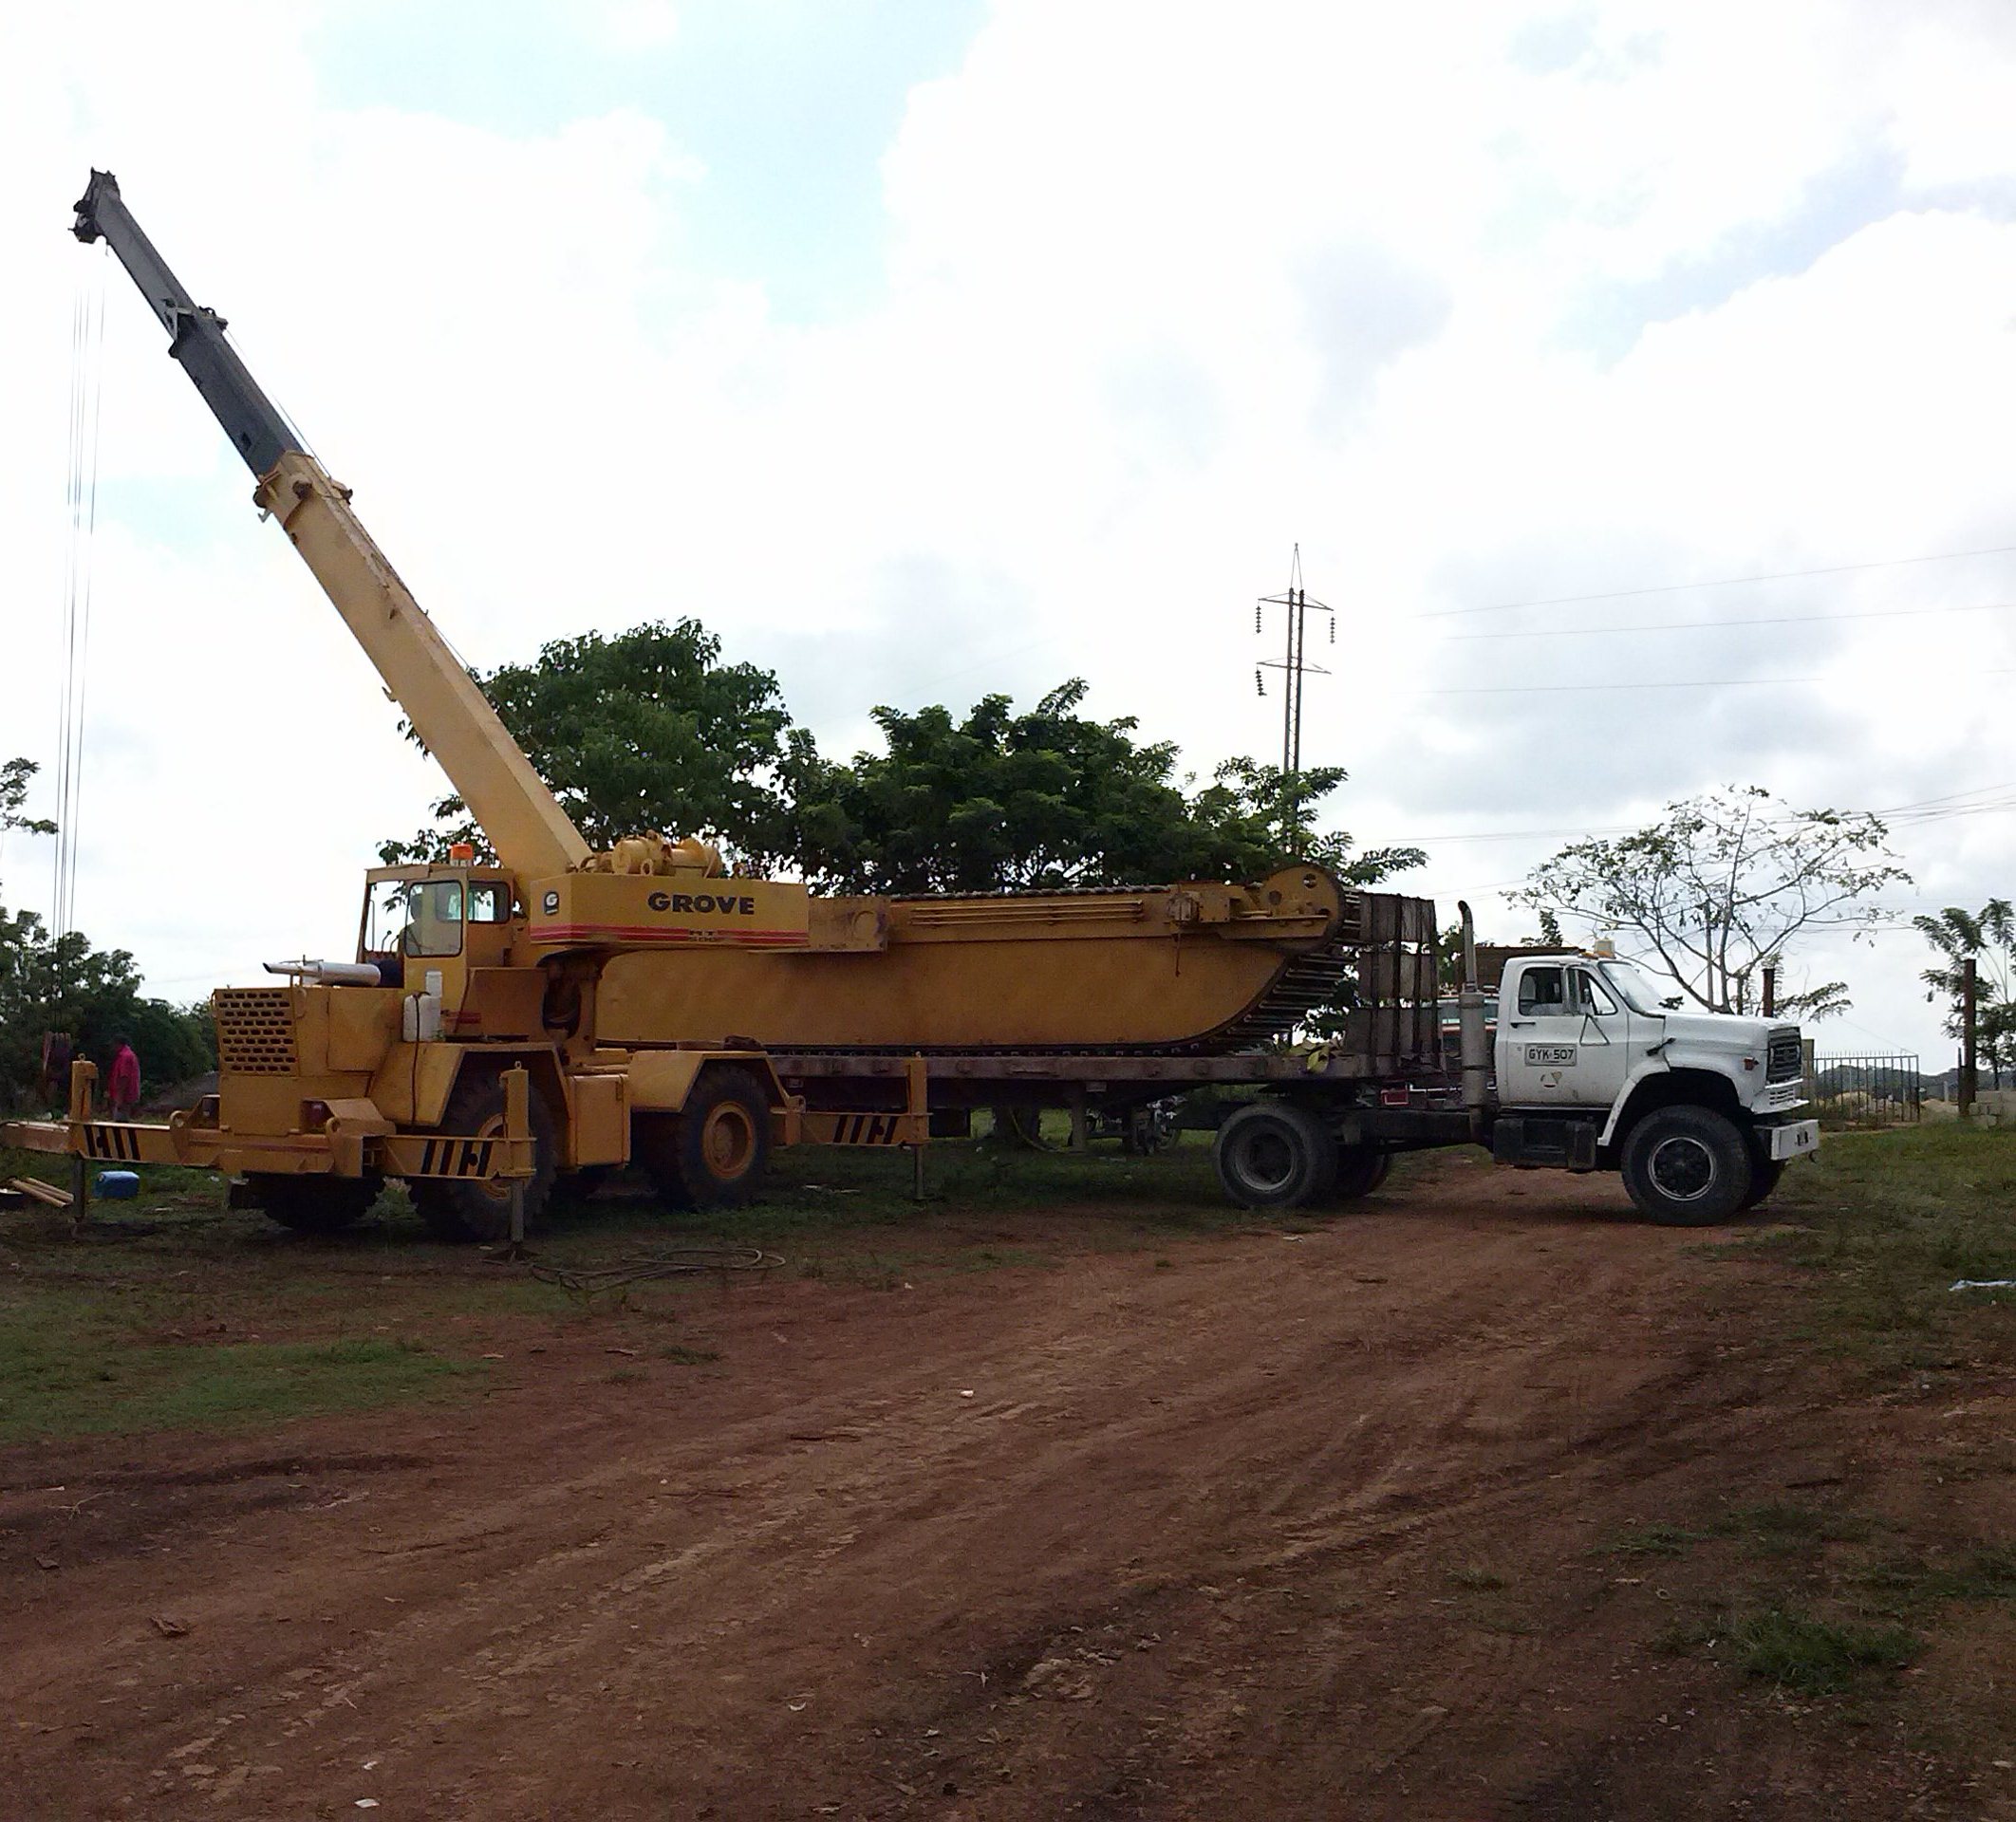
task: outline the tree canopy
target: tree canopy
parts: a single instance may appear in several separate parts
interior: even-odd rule
[[[474,675],[502,719],[592,847],[649,830],[700,835],[760,868],[790,858],[794,845],[782,772],[791,757],[786,737],[792,724],[773,673],[751,664],[719,662],[719,641],[690,618],[669,624],[653,621],[611,637],[594,633],[547,643],[532,661]],[[386,863],[440,858],[454,840],[488,847],[458,796],[447,796],[434,807],[436,826],[381,849]]]
[[[1573,843],[1537,869],[1513,898],[1540,911],[1635,937],[1698,1004],[1712,1011],[1745,1012],[1760,998],[1759,970],[1801,934],[1828,928],[1868,931],[1888,915],[1871,901],[1888,885],[1910,882],[1888,849],[1885,825],[1868,812],[1792,809],[1760,787],[1731,787],[1669,805],[1662,820],[1629,836]],[[1780,999],[1781,1009],[1821,1017],[1849,1004],[1843,982],[1828,982]]]
[[[1944,999],[1949,1007],[1943,1030],[1957,1041],[1963,1039],[1966,962],[1975,962],[1975,1031],[1977,1064],[1988,1067],[1998,1087],[2004,1070],[2016,1067],[2016,910],[2007,899],[1992,899],[1977,913],[1951,905],[1936,915],[1917,914],[1913,924],[1932,944],[1939,959],[1921,974],[1930,1002]]]
[[[52,939],[42,919],[29,912],[9,913],[0,902],[0,1106],[20,1105],[28,1098],[41,1075],[43,1036],[51,1031],[68,1032],[78,1053],[107,1066],[119,1036],[131,1038],[150,1087],[185,1080],[215,1067],[215,1037],[207,1007],[179,1007],[142,993],[143,983],[129,951],[99,951],[79,932]],[[44,834],[56,832],[54,824],[21,813],[35,764],[19,758],[0,764],[0,830],[19,828]]]
[[[1309,808],[1345,780],[1342,768],[1313,768],[1289,793],[1279,770],[1242,757],[1224,764],[1202,786],[1183,772],[1175,743],[1141,741],[1133,716],[1101,720],[1080,714],[1088,685],[1070,679],[1020,713],[1007,695],[987,695],[962,716],[943,705],[872,712],[886,747],[838,763],[821,755],[810,732],[793,724],[775,674],[751,664],[721,664],[719,641],[692,619],[548,643],[532,662],[472,675],[592,846],[647,831],[701,835],[757,871],[794,871],[828,890],[901,893],[1055,888],[1256,876],[1291,855],[1323,863],[1351,883],[1368,883],[1423,858],[1411,847],[1357,853],[1342,830],[1306,832]],[[458,797],[435,806],[436,825],[381,848],[386,862],[440,857],[453,840],[484,844]]]
[[[1059,889],[1204,878],[1253,878],[1285,857],[1279,772],[1241,758],[1225,763],[1202,790],[1182,773],[1174,742],[1140,743],[1134,716],[1099,721],[1077,714],[1089,686],[1076,678],[1060,684],[1020,715],[1006,695],[986,696],[961,719],[937,704],[911,713],[883,706],[873,711],[887,751],[857,753],[849,765],[799,769],[799,863],[810,876],[843,890],[893,893]],[[1302,853],[1361,880],[1419,859],[1414,849],[1352,857],[1350,837],[1334,832],[1304,840]],[[1341,767],[1305,772],[1302,795],[1319,798],[1345,779]]]

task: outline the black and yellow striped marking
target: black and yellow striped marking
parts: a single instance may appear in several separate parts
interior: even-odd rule
[[[923,1117],[896,1112],[865,1112],[830,1115],[808,1114],[805,1118],[806,1136],[816,1143],[858,1146],[898,1146],[917,1143],[922,1134]]]
[[[140,1133],[132,1127],[94,1124],[85,1125],[83,1134],[83,1151],[84,1156],[96,1160],[110,1162],[137,1162],[141,1161]]]
[[[447,1138],[427,1140],[422,1146],[420,1165],[414,1175],[455,1178],[488,1178],[493,1175],[493,1161],[499,1142],[490,1139],[462,1139]]]

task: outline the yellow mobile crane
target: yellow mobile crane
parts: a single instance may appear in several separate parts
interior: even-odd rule
[[[256,479],[254,502],[284,529],[494,846],[494,865],[459,850],[446,864],[370,870],[356,959],[267,965],[285,984],[215,993],[219,1088],[163,1125],[98,1118],[90,1065],[79,1065],[65,1122],[0,1125],[0,1142],[110,1162],[195,1163],[229,1173],[274,1218],[296,1229],[335,1230],[363,1215],[386,1178],[405,1178],[428,1224],[447,1237],[501,1237],[515,1183],[535,1217],[556,1174],[640,1161],[672,1200],[729,1204],[753,1193],[773,1142],[923,1145],[933,1109],[955,1120],[973,1104],[1129,1107],[1196,1082],[1293,1078],[1304,1061],[1256,1052],[1355,979],[1368,1023],[1333,1072],[1359,1080],[1437,1061],[1431,904],[1343,889],[1323,869],[1296,863],[1251,885],[1200,883],[1121,891],[914,899],[813,898],[801,883],[730,877],[705,844],[645,833],[595,855],[352,511],[349,490],[334,481],[244,367],[215,312],[196,306],[135,222],[111,174],[93,171],[73,232],[109,245],[167,330],[177,359]]]

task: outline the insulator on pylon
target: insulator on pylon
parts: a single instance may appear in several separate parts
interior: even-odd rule
[[[1263,611],[1261,604],[1256,602],[1256,634],[1260,633],[1263,626]]]
[[[1329,618],[1329,643],[1335,645],[1335,620],[1334,615]]]
[[[1260,697],[1264,697],[1264,687],[1263,675],[1260,668],[1256,667],[1255,676],[1257,692]]]

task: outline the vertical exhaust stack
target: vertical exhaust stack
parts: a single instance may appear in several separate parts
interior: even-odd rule
[[[1458,997],[1462,1094],[1473,1140],[1481,1143],[1484,1141],[1485,1114],[1488,1103],[1489,1054],[1484,1017],[1485,1000],[1478,980],[1473,914],[1466,902],[1459,902],[1463,960],[1463,978]]]

